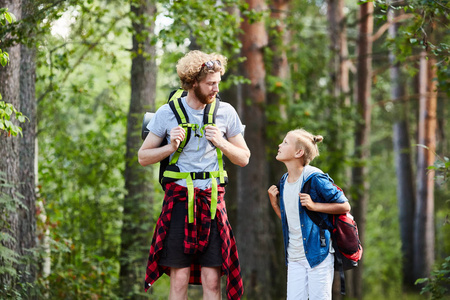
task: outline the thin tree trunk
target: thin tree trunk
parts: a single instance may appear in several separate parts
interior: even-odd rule
[[[240,167],[231,163],[231,162],[225,155],[224,159],[226,171],[229,173],[225,196],[226,206],[229,221],[233,229],[237,227],[237,206],[238,184],[238,171]],[[220,89],[220,96],[222,100],[231,104],[236,110],[242,121],[242,100],[240,97],[243,93],[239,93],[240,85],[233,85],[226,90]],[[225,7],[225,9],[229,15],[234,15],[236,18],[236,26],[239,25],[240,13],[238,6],[234,4],[230,4]],[[237,65],[228,64],[226,72],[222,78],[223,83],[231,76],[238,76],[238,69]],[[237,61],[239,54],[235,54],[233,57],[228,57],[228,61]],[[233,53],[233,51],[226,51],[229,53]],[[244,139],[245,137],[245,131],[244,133]]]
[[[20,137],[9,136],[5,131],[0,131],[0,172],[4,173],[6,182],[1,182],[10,185],[5,187],[0,187],[0,197],[3,194],[12,199],[17,203],[21,201],[19,194],[20,190],[20,162],[19,157]],[[10,57],[10,63],[5,67],[0,67],[0,93],[3,99],[6,103],[11,103],[17,110],[21,110],[20,101],[20,45],[14,45],[7,49],[2,48],[2,51],[8,52]],[[19,207],[16,205],[15,211],[8,213],[4,213],[3,206],[0,218],[1,230],[13,238],[2,241],[3,245],[12,250],[20,256],[20,251],[19,212]],[[8,8],[8,11],[12,13],[20,20],[21,18],[21,1],[17,0],[2,0],[0,3],[0,8]],[[3,291],[14,287],[15,279],[12,275],[3,273],[0,277],[0,286],[2,286],[1,296]],[[4,264],[3,256],[0,260]],[[15,124],[18,125],[15,119],[13,118]],[[13,269],[17,268],[14,264]]]
[[[150,168],[143,168],[138,164],[137,152],[142,143],[141,136],[142,118],[146,110],[154,110],[155,100],[156,78],[155,46],[150,43],[154,28],[154,17],[156,13],[155,3],[151,0],[140,0],[131,2],[131,10],[135,15],[132,20],[134,29],[133,38],[133,55],[131,73],[131,98],[127,124],[127,145],[125,175],[125,187],[127,191],[123,206],[123,220],[121,249],[120,282],[121,295],[126,299],[139,299],[143,297],[136,294],[142,291],[142,284],[145,272],[143,272],[146,263],[150,241],[148,234],[151,230],[153,223],[152,217],[151,178]],[[147,230],[141,229],[148,223]]]
[[[290,0],[273,0],[270,5],[271,13],[270,17],[271,23],[269,33],[269,42],[268,46],[271,50],[272,56],[268,67],[272,81],[267,84],[272,84],[272,92],[267,92],[267,107],[268,115],[266,135],[267,146],[266,146],[269,157],[269,186],[277,183],[286,169],[283,163],[279,162],[275,158],[279,145],[286,133],[280,130],[282,125],[286,120],[286,104],[291,93],[288,89],[287,81],[289,80],[290,73],[286,51],[289,44],[289,39],[290,35],[284,20],[289,11]],[[284,255],[280,255],[284,250],[281,222],[269,205],[270,228],[269,228],[274,250],[270,254],[270,273],[281,275],[272,277],[272,287],[270,290],[271,299],[282,299],[286,297],[286,268]]]
[[[392,85],[391,92],[391,97],[395,107],[397,117],[393,125],[393,140],[395,159],[396,173],[398,182],[397,187],[397,195],[399,212],[400,230],[402,245],[401,249],[403,257],[402,266],[403,282],[405,287],[410,288],[414,288],[413,264],[409,263],[413,260],[413,220],[415,200],[415,192],[411,156],[411,145],[409,137],[408,110],[408,102],[401,101],[405,95],[405,87],[406,83],[399,62],[396,61],[396,53],[391,49],[389,56],[391,66],[390,69],[390,77]],[[399,23],[393,23],[389,28],[389,35],[391,39],[395,40],[399,27]],[[389,9],[388,14],[388,22],[390,22],[398,15],[399,10]]]
[[[269,178],[271,183],[280,179],[282,175],[286,170],[284,165],[274,159],[277,153],[278,145],[284,137],[285,133],[278,130],[280,126],[286,119],[286,104],[291,93],[288,90],[286,85],[290,75],[290,73],[286,51],[289,43],[290,35],[286,27],[284,21],[289,10],[289,0],[273,0],[271,3],[271,12],[270,19],[274,25],[269,32],[275,32],[269,36],[268,46],[271,50],[272,55],[269,67],[269,75],[276,80],[275,85],[267,94],[267,109],[270,113],[268,120],[268,133],[267,137],[269,144],[269,149],[268,151],[271,156],[269,161]]]
[[[352,194],[353,198],[352,207],[355,217],[358,223],[360,239],[363,245],[365,236],[366,218],[367,207],[369,199],[369,193],[368,170],[367,164],[370,154],[370,144],[369,139],[370,135],[371,115],[371,105],[370,107],[371,93],[372,61],[372,42],[371,38],[373,31],[373,2],[360,3],[360,16],[358,40],[357,69],[356,104],[359,117],[355,133],[355,159],[360,162],[352,169]],[[363,283],[362,278],[364,263],[364,258],[360,262],[359,267],[353,271],[353,287],[348,294],[362,300]]]
[[[345,25],[345,20],[344,9],[345,5],[344,0],[327,0],[328,8],[327,12],[328,18],[329,34],[331,42],[331,50],[332,54],[331,65],[331,72],[330,76],[333,82],[333,96],[341,99],[342,103],[348,106],[350,105],[350,101],[349,70],[348,48],[347,43],[347,29]]]
[[[344,134],[342,123],[345,120],[341,117],[337,119],[336,116],[340,116],[343,107],[350,107],[349,66],[347,39],[347,30],[345,20],[344,9],[345,5],[344,0],[327,0],[328,29],[330,40],[330,50],[331,54],[330,65],[330,77],[333,83],[332,88],[332,94],[335,99],[334,106],[336,111],[330,111],[330,115],[334,115],[337,120],[337,125],[329,129],[328,135],[332,140],[329,142],[330,152],[337,153],[341,153],[342,158],[348,155],[348,150],[351,146],[347,140],[341,136]],[[334,277],[333,288],[333,299],[338,300],[342,298],[340,291],[340,278],[336,272]],[[331,168],[335,173],[341,170],[349,175],[344,178],[351,178],[351,169],[343,165],[337,160],[333,160],[337,162]],[[351,288],[352,279],[347,281],[347,285]],[[347,187],[350,183],[346,182],[343,190],[348,190]],[[350,279],[352,274],[347,271],[346,277]]]
[[[436,109],[437,103],[436,80],[435,82],[436,74],[435,60],[430,57],[427,60],[427,52],[423,51],[420,58],[419,83],[420,101],[419,114],[418,143],[428,148],[418,147],[417,164],[417,187],[414,238],[414,275],[416,279],[429,276],[434,259],[434,250],[435,246],[434,239],[435,234],[434,225],[434,171],[426,169],[430,166],[434,164],[436,145]]]
[[[250,23],[245,18],[241,26],[243,32],[241,36],[242,48],[242,56],[246,57],[246,61],[242,65],[241,74],[252,82],[242,87],[242,98],[244,102],[243,120],[246,125],[246,140],[252,154],[249,165],[240,170],[238,197],[238,220],[237,235],[239,253],[246,297],[250,299],[270,299],[269,289],[271,285],[269,270],[270,263],[267,258],[274,249],[270,242],[268,220],[269,207],[265,188],[268,184],[265,143],[265,115],[264,108],[266,101],[265,74],[266,74],[263,57],[263,49],[267,44],[267,35],[263,21]],[[249,9],[260,11],[266,11],[265,0],[248,0]]]

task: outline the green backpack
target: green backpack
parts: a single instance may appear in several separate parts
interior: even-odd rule
[[[198,125],[189,123],[189,119],[185,109],[180,98],[187,96],[187,92],[180,88],[171,92],[169,96],[168,103],[177,120],[178,124],[186,130],[186,134],[185,138],[180,144],[172,158],[168,157],[160,162],[159,177],[159,181],[163,189],[165,189],[166,184],[181,179],[186,179],[188,191],[188,210],[189,222],[193,223],[193,200],[194,192],[193,179],[207,179],[212,178],[211,209],[211,218],[214,219],[217,203],[217,190],[218,184],[216,178],[219,179],[220,185],[227,185],[227,173],[224,169],[223,156],[222,151],[216,147],[217,156],[219,164],[219,170],[208,172],[180,172],[179,168],[176,164],[182,151],[189,141],[191,136],[199,129],[202,136],[206,125],[215,125],[216,117],[220,102],[220,98],[218,94],[213,102],[207,105],[204,110],[203,121],[203,128]],[[147,112],[144,116],[141,136],[144,141],[150,131],[146,127],[154,114]],[[167,144],[165,137],[160,145],[163,146]]]

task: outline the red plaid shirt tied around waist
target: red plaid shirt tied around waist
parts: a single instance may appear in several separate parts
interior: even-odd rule
[[[227,275],[227,298],[231,300],[236,300],[241,299],[243,292],[243,285],[237,249],[235,239],[230,225],[228,219],[224,199],[225,189],[219,185],[218,190],[216,218],[219,232],[222,243],[222,275]],[[166,185],[165,196],[161,213],[156,225],[151,245],[148,261],[145,279],[145,290],[146,292],[163,273],[170,275],[170,268],[158,264],[159,259],[171,220],[172,210],[175,203],[181,201],[187,201],[187,188],[176,184],[172,182]],[[208,244],[211,225],[211,215],[210,211],[211,195],[211,189],[202,190],[195,188],[194,222],[189,224],[187,214],[185,218],[185,229],[184,252],[188,254],[194,254],[198,251],[203,252]],[[189,284],[201,284],[201,265],[192,264]]]

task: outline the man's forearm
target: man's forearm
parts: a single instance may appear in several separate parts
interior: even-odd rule
[[[249,162],[250,154],[250,150],[248,149],[243,149],[234,145],[228,141],[224,139],[219,148],[228,159],[234,164],[242,167],[246,166]]]
[[[149,149],[143,149],[141,148],[138,152],[138,159],[139,163],[143,166],[145,166],[157,163],[161,161],[172,154],[176,149],[174,151],[173,146],[174,145],[168,144],[166,145],[161,147]]]

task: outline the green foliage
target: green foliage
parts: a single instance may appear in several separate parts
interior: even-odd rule
[[[448,256],[442,264],[435,270],[431,272],[431,276],[428,278],[422,278],[417,280],[415,284],[425,284],[424,288],[422,289],[421,294],[430,293],[433,300],[438,299],[443,299],[447,296],[449,292],[450,278],[450,256]]]
[[[4,242],[14,242],[14,238],[7,232],[11,227],[9,219],[10,214],[16,212],[16,207],[20,205],[20,201],[1,191],[4,188],[10,188],[13,186],[6,182],[6,175],[2,172],[0,172],[0,228],[2,229],[0,232],[0,259],[2,263],[0,267],[0,278],[6,276],[14,278],[18,275],[13,265],[17,263],[19,255],[9,248],[4,246]],[[11,293],[12,286],[6,284],[8,283],[0,282],[0,296],[4,297]]]
[[[9,54],[7,52],[3,52],[0,48],[0,64],[4,67],[6,66],[9,61]]]
[[[239,27],[239,16],[234,15],[229,13],[226,9],[240,4],[240,0],[230,0],[218,2],[214,0],[200,1],[195,1],[184,0],[180,1],[161,1],[161,7],[162,17],[170,19],[174,23],[164,28],[159,32],[158,36],[161,41],[166,44],[174,44],[178,46],[189,44],[189,37],[192,37],[192,41],[204,51],[209,52],[220,52],[228,56],[239,53],[240,45],[239,39],[236,38]]]
[[[12,222],[9,216],[16,214],[19,207],[23,209],[25,208],[21,202],[22,196],[16,192],[15,197],[12,197],[2,190],[14,188],[16,187],[7,181],[6,174],[0,171],[0,256],[0,298],[13,300],[27,299],[29,285],[21,283],[22,277],[27,276],[26,272],[20,271],[15,268],[18,264],[29,265],[34,264],[33,258],[36,254],[32,251],[21,257],[17,252],[4,245],[13,245],[17,243],[11,234],[10,235]]]
[[[84,250],[82,245],[78,248],[71,244],[71,249],[53,249],[52,254],[64,256],[68,261],[63,265],[57,265],[48,277],[41,283],[45,287],[47,281],[50,284],[45,291],[46,293],[46,299],[91,299],[96,298],[119,299],[110,288],[118,285],[117,277],[118,269],[117,261],[101,256],[83,254]]]
[[[15,15],[10,12],[8,12],[8,8],[0,8],[0,25],[2,26],[6,26],[8,22],[9,23],[12,24],[10,23],[16,22],[17,19],[16,19]]]
[[[443,299],[449,294],[450,278],[450,256],[447,256],[441,264],[433,270],[428,278],[421,278],[416,281],[416,285],[423,285],[421,292],[421,294],[430,294],[432,299]],[[435,170],[437,180],[440,180],[444,183],[448,182],[450,171],[450,167],[449,158],[437,156],[434,166],[429,167],[430,170]],[[444,219],[442,227],[444,227],[439,230],[443,233],[439,236],[443,237],[442,244],[446,244],[445,242],[448,238],[449,225],[448,216],[448,208],[443,219]],[[444,249],[444,253],[448,253],[448,249]],[[449,199],[445,203],[450,204]],[[418,145],[426,148],[423,145]],[[439,218],[439,213],[436,217]]]
[[[386,174],[395,174],[395,167],[392,152],[385,149],[382,153],[378,153],[372,160],[369,166],[370,172],[370,200],[368,204],[367,225],[365,235],[363,260],[364,258],[364,281],[366,289],[364,293],[367,299],[396,299],[401,298],[402,286],[402,278],[400,261],[402,261],[401,244],[396,193],[396,186],[392,184],[392,177],[386,176]]]
[[[448,77],[450,58],[450,39],[447,33],[450,30],[448,2],[434,1],[415,0],[389,6],[383,1],[377,1],[382,9],[386,10],[388,9],[401,10],[406,14],[410,14],[414,17],[406,22],[402,22],[401,26],[395,41],[390,40],[386,41],[389,48],[394,49],[397,60],[401,62],[409,62],[406,66],[412,74],[416,71],[416,67],[412,64],[417,60],[411,60],[411,56],[416,56],[419,52],[423,50],[427,51],[427,56],[436,58],[438,75],[437,81],[439,86],[439,90],[450,95],[450,84]]]
[[[69,8],[67,34],[48,34],[42,39],[38,54],[36,91],[38,96],[39,163],[40,194],[46,211],[51,245],[51,275],[40,279],[40,286],[48,299],[91,299],[95,297],[110,299],[117,299],[116,291],[118,284],[120,237],[122,222],[122,203],[124,196],[123,179],[126,121],[129,93],[129,73],[130,65],[129,54],[126,49],[130,48],[131,38],[127,31],[130,24],[127,13],[119,1],[80,1],[79,5]]]
[[[436,172],[437,179],[440,179],[445,182],[449,180],[450,172],[450,159],[447,157],[442,157],[436,154],[435,154],[437,158],[436,159],[434,165],[429,167],[428,169],[433,170]],[[428,148],[422,145],[418,145],[426,148]]]

